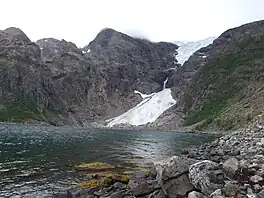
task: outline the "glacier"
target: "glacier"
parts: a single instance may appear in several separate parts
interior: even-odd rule
[[[171,107],[176,104],[176,100],[174,100],[171,94],[171,89],[165,87],[168,80],[167,77],[163,84],[163,90],[159,92],[155,92],[150,94],[144,94],[140,92],[135,90],[134,93],[141,95],[142,101],[134,107],[122,114],[106,121],[108,123],[106,127],[113,127],[116,125],[126,124],[134,126],[138,126],[147,124],[155,122],[165,111]],[[201,48],[210,45],[217,37],[211,37],[200,41],[190,42],[173,42],[178,45],[177,53],[178,53],[175,57],[180,65],[184,64],[184,62],[188,60],[192,54]],[[203,58],[207,58],[204,55]]]
[[[178,45],[179,47],[176,51],[179,53],[174,57],[177,59],[178,63],[182,65],[189,59],[192,54],[198,50],[203,47],[205,47],[213,43],[213,41],[217,38],[215,37],[210,37],[203,40],[190,42],[175,41],[174,43]],[[207,57],[202,57],[205,58]]]
[[[127,124],[135,126],[145,125],[146,124],[155,122],[165,111],[171,107],[176,104],[176,102],[173,98],[171,94],[171,89],[167,88],[165,88],[166,82],[168,81],[168,77],[164,82],[164,87],[162,91],[156,93],[156,92],[153,93],[148,95],[140,93],[139,91],[134,91],[134,93],[139,94],[142,98],[143,100],[133,108],[122,114],[121,115],[111,119],[107,125],[107,127],[112,127],[116,125],[125,124]]]

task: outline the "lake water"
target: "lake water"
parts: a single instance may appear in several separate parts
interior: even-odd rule
[[[0,197],[46,197],[55,192],[70,188],[75,184],[83,180],[82,176],[71,167],[82,162],[104,162],[114,164],[126,164],[126,166],[139,166],[174,155],[179,154],[182,148],[185,148],[191,145],[199,145],[212,140],[216,137],[211,135],[188,133],[161,132],[125,131],[63,127],[40,126],[28,125],[10,124],[4,125],[0,125]]]

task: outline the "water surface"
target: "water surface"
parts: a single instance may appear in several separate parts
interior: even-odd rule
[[[144,166],[144,164],[165,158],[174,155],[179,154],[182,148],[186,148],[190,145],[198,145],[212,140],[216,137],[211,135],[188,133],[161,132],[125,131],[63,127],[42,126],[11,124],[0,125],[0,197],[45,197],[59,191],[70,188],[77,182],[82,181],[84,178],[72,168],[72,165],[78,164],[84,162],[96,162],[98,161],[115,164],[125,164],[131,166]]]

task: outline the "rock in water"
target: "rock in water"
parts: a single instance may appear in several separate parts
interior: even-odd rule
[[[223,187],[223,183],[224,179],[223,174],[223,170],[221,169],[219,164],[208,160],[205,160],[194,164],[190,166],[189,171],[189,176],[191,184],[193,184],[195,188],[196,188],[206,195],[210,195],[212,193],[216,190]]]

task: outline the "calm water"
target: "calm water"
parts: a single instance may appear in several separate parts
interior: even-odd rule
[[[191,145],[198,145],[210,141],[216,137],[212,136],[187,133],[155,132],[123,131],[90,129],[63,127],[37,126],[27,125],[11,125],[0,125],[0,197],[45,197],[55,192],[69,188],[77,182],[82,181],[84,178],[72,169],[72,165],[84,162],[94,162],[99,161],[116,164],[128,164],[131,166],[141,166],[146,163],[165,158],[179,153],[181,149]]]

